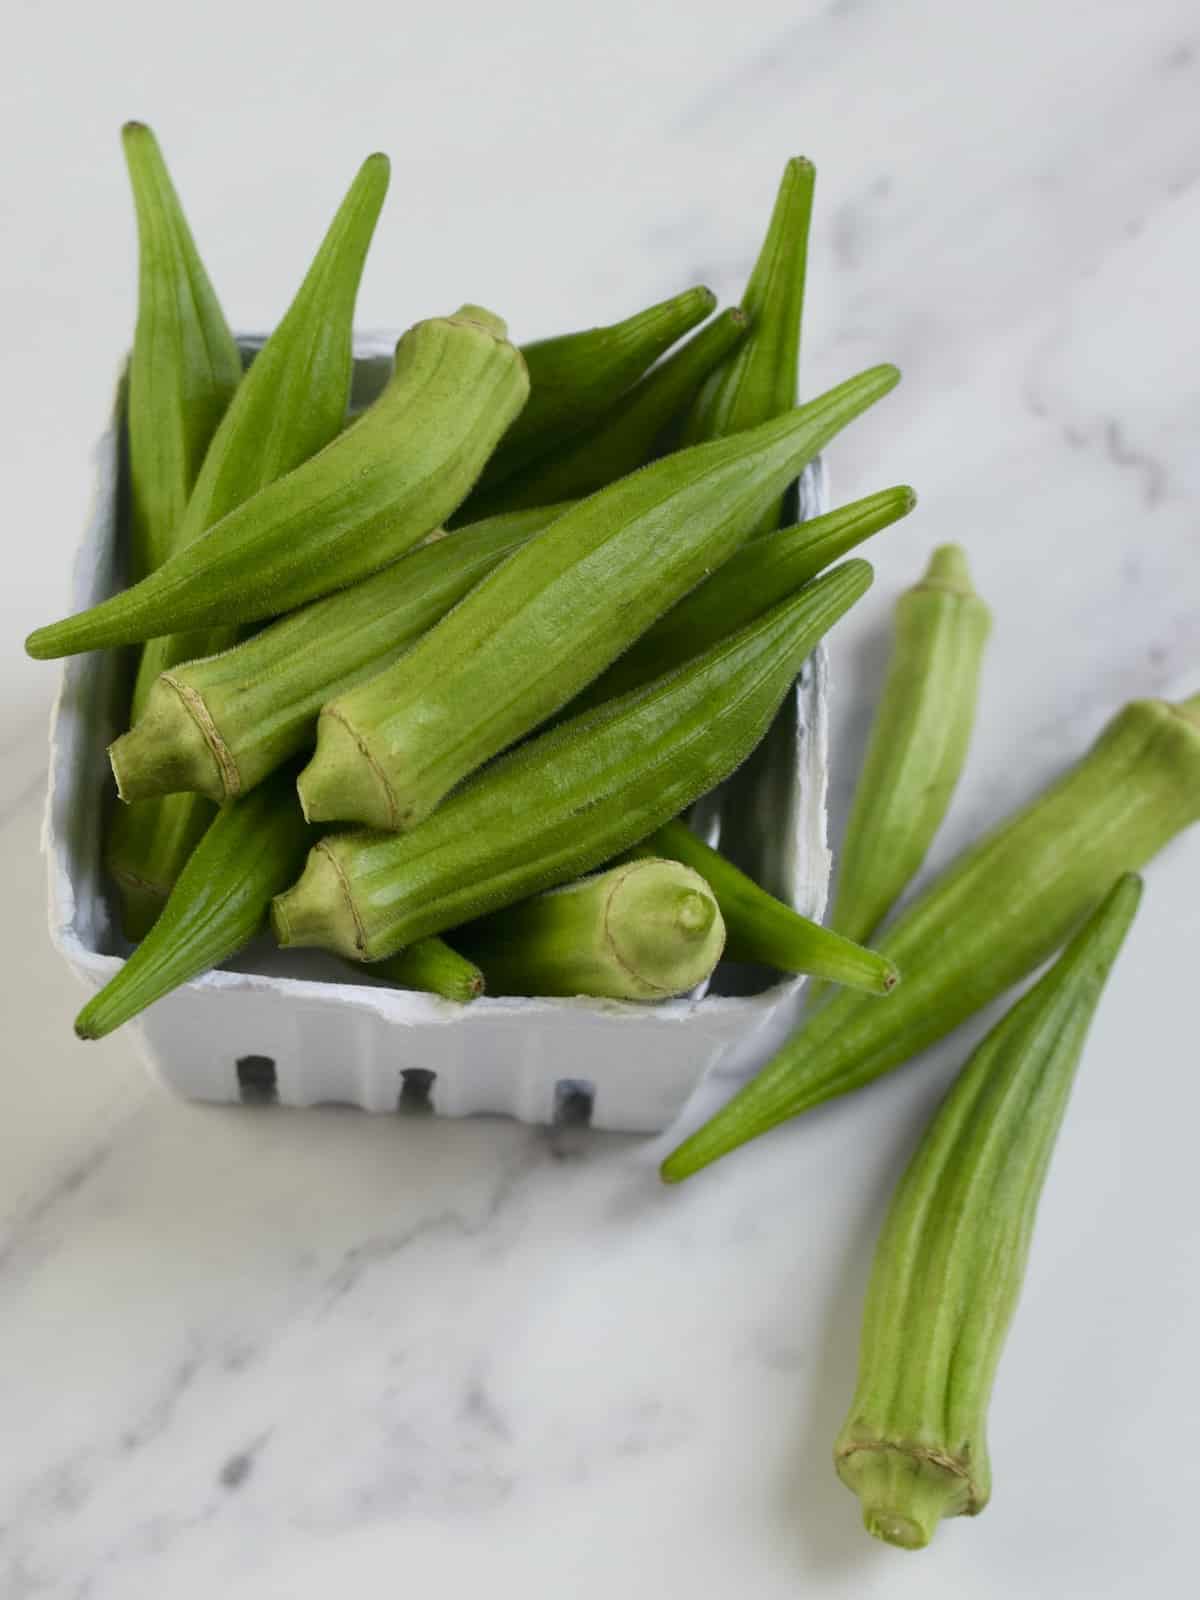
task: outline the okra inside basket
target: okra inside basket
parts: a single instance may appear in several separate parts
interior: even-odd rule
[[[824,902],[827,869],[824,848],[824,662],[818,650],[780,710],[765,741],[744,768],[694,807],[691,824],[708,843],[717,844],[759,883],[806,914],[819,914]],[[105,747],[124,727],[130,683],[121,651],[100,651],[72,658],[65,664],[67,697],[86,710],[76,721],[86,730],[86,750],[78,751],[62,768],[66,793],[58,797],[75,894],[79,930],[92,953],[125,956],[131,948],[120,932],[115,893],[99,859],[104,825],[116,802]],[[91,573],[83,603],[102,598],[122,585],[128,497],[123,482],[103,482],[96,546],[84,555],[80,576]],[[264,935],[226,965],[233,971],[343,985],[348,981],[347,965],[319,951],[281,951]],[[392,340],[383,336],[357,342],[351,399],[352,415],[375,399],[390,373]],[[749,997],[791,980],[771,970],[721,961],[708,987],[712,994]],[[808,467],[791,493],[795,511],[803,519],[825,510],[824,477],[819,459]],[[244,336],[238,341],[248,365],[264,342],[258,336]],[[124,458],[115,435],[108,440],[114,466]],[[360,981],[373,987],[378,982],[366,968]]]

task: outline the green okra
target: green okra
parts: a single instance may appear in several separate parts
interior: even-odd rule
[[[111,980],[81,1010],[75,1022],[75,1032],[82,1039],[100,1039],[178,986],[232,956],[265,927],[270,899],[294,877],[315,835],[304,820],[295,798],[293,772],[281,772],[244,799],[223,806],[186,863],[157,921]]]
[[[1050,788],[962,854],[886,931],[877,948],[897,964],[905,979],[883,1008],[842,992],[811,1014],[755,1079],[666,1159],[661,1170],[666,1181],[679,1181],[778,1124],[836,1096],[853,1091],[905,1062],[1004,992],[1052,954],[1118,875],[1139,869],[1178,832],[1200,818],[1200,701],[1200,694],[1179,705],[1153,700],[1131,702],[1112,719],[1083,758]]]
[[[685,405],[707,373],[733,349],[744,336],[749,322],[743,311],[732,309],[721,314],[650,372],[592,427],[557,451],[505,480],[493,494],[473,497],[474,509],[481,515],[585,497],[636,470],[651,459],[664,429]]]
[[[139,269],[137,321],[129,367],[127,410],[129,441],[131,575],[136,580],[156,569],[169,552],[209,443],[241,379],[241,357],[198,253],[154,134],[146,125],[130,121],[121,132],[137,218]]]
[[[965,554],[957,544],[937,548],[922,579],[899,598],[895,615],[895,638],[887,675],[874,720],[843,843],[831,926],[853,940],[870,939],[920,866],[944,816],[965,761],[975,715],[981,662],[991,625],[991,613],[972,587]]]
[[[685,423],[682,443],[689,444],[719,438],[761,424],[796,405],[801,328],[815,171],[810,161],[797,157],[787,162],[766,236],[741,302],[752,322],[750,335],[702,386]],[[781,496],[762,516],[755,532],[766,532],[778,527],[785,499]]]
[[[376,403],[324,449],[232,510],[189,547],[178,551],[141,582],[81,614],[35,631],[26,642],[32,656],[45,658],[177,632],[272,617],[352,583],[387,565],[437,527],[463,501],[496,443],[523,404],[529,385],[521,355],[506,339],[501,321],[469,306],[459,314],[416,324],[397,343],[394,373]]]
[[[670,820],[635,848],[637,856],[663,856],[685,863],[704,879],[716,898],[724,920],[726,932],[725,956],[732,961],[760,963],[784,972],[815,975],[847,987],[878,995],[889,994],[901,977],[890,959],[855,943],[809,919],[776,898],[695,835],[682,821]]]
[[[169,551],[187,549],[214,524],[266,485],[307,460],[338,435],[344,421],[352,371],[353,312],[365,258],[386,193],[390,168],[386,157],[377,153],[363,163],[287,312],[254,361],[216,431],[187,504],[169,542]],[[158,914],[190,851],[212,819],[212,808],[198,797],[179,796],[117,809],[106,842],[106,866],[120,893],[124,930],[131,939],[141,939]],[[141,718],[157,677],[179,662],[225,650],[237,636],[237,628],[221,623],[206,633],[164,634],[143,646],[133,692],[130,722]],[[140,425],[154,430],[153,416]]]
[[[567,715],[617,696],[672,669],[749,622],[871,536],[908,514],[917,502],[912,489],[900,486],[873,495],[811,520],[747,542],[709,578],[666,612],[572,702]]]
[[[899,374],[885,365],[861,374],[811,403],[756,430],[664,458],[582,502],[509,558],[392,667],[322,708],[316,753],[298,782],[309,819],[346,819],[390,829],[410,828],[431,812],[456,783],[563,706],[665,610],[733,552],[766,503],[839,430],[895,385]]]
[[[616,324],[589,329],[528,344],[520,347],[529,373],[530,393],[526,406],[501,441],[482,474],[477,493],[485,494],[537,458],[554,453],[567,441],[599,421],[619,399],[677,340],[706,318],[716,306],[715,295],[700,285],[649,307]],[[461,520],[476,518],[476,508],[468,502]]]
[[[121,798],[135,804],[146,796],[193,790],[219,802],[248,792],[287,759],[313,746],[319,709],[328,699],[388,666],[467,594],[471,588],[533,533],[548,524],[564,508],[544,507],[498,517],[427,543],[368,579],[295,611],[223,653],[185,663],[162,675],[153,687],[140,720],[110,747],[109,754]]]
[[[485,993],[486,981],[479,967],[437,936],[430,936],[415,943],[386,960],[373,964],[370,969],[372,978],[382,978],[395,987],[436,994],[442,998],[462,1004],[470,1003]]]
[[[864,1315],[857,1392],[835,1446],[836,1472],[861,1500],[865,1527],[875,1537],[908,1550],[925,1547],[942,1517],[978,1514],[988,1502],[991,1486],[986,1420],[992,1383],[1024,1275],[1036,1210],[1087,1033],[1107,978],[1138,907],[1142,883],[1131,874],[1121,878],[1049,972],[1014,1006],[974,1052],[926,1132],[897,1189],[877,1246]]]
[[[199,794],[175,793],[113,809],[105,842],[105,868],[116,889],[121,929],[128,940],[137,944],[155,924],[184,865],[217,814],[212,802]]]
[[[719,905],[702,877],[677,861],[639,859],[543,892],[458,931],[456,937],[484,972],[490,994],[554,997],[591,996],[640,1001],[660,1000],[685,994],[707,979],[721,956],[725,934]]]
[[[357,830],[333,835],[312,851],[298,883],[275,900],[272,922],[280,945],[319,945],[359,960],[379,960],[425,936],[452,928],[592,869],[647,835],[730,772],[757,744],[812,646],[870,585],[871,568],[857,560],[822,578],[676,673],[531,740],[463,785],[419,827],[403,835]]]

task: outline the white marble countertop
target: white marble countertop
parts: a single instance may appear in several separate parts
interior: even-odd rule
[[[884,358],[904,368],[903,388],[829,452],[837,500],[902,480],[921,491],[921,510],[877,542],[877,588],[834,637],[834,820],[841,816],[886,650],[889,606],[938,540],[961,539],[997,619],[970,768],[935,852],[935,865],[1075,755],[1121,700],[1200,687],[1200,411],[1195,338],[1200,232],[1200,27],[1187,1],[969,7],[946,0],[743,0],[743,4],[455,7],[218,4],[185,29],[170,7],[21,8],[15,54],[35,67],[5,92],[7,239],[0,255],[6,583],[0,714],[0,945],[8,978],[0,1099],[0,1595],[75,1600],[364,1594],[776,1597],[1122,1596],[1192,1592],[1200,1287],[1195,1201],[1195,954],[1200,933],[1200,828],[1152,865],[1143,911],[1101,1008],[1047,1188],[1026,1288],[993,1403],[994,1501],[981,1520],[951,1522],[920,1557],[873,1546],[829,1460],[850,1391],[861,1297],[873,1238],[896,1167],[978,1026],[924,1062],[778,1133],[677,1192],[655,1184],[656,1143],[504,1124],[186,1106],[147,1082],[125,1038],[79,1046],[69,1028],[80,995],[46,937],[38,837],[53,668],[24,660],[20,637],[59,609],[89,490],[87,458],[133,318],[132,232],[116,128],[130,114],[157,125],[218,289],[239,326],[269,325],[360,156],[381,146],[395,159],[394,185],[360,302],[364,326],[389,325],[482,296],[525,337],[618,315],[695,280],[737,297],[787,154],[804,151],[820,168],[803,367],[806,394]]]

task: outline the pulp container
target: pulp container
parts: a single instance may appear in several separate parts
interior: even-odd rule
[[[123,1030],[159,1081],[184,1098],[220,1102],[272,1099],[294,1107],[346,1102],[377,1113],[420,1108],[451,1118],[491,1112],[533,1123],[569,1121],[620,1131],[654,1133],[669,1124],[705,1073],[751,1073],[767,1059],[797,1019],[803,980],[721,965],[709,986],[681,999],[653,1005],[602,1000],[483,998],[468,1006],[390,987],[322,952],[278,952],[265,936],[221,969],[204,974],[159,1001]],[[102,862],[105,825],[116,799],[105,748],[124,728],[128,657],[105,650],[67,659],[52,719],[49,789],[43,836],[49,871],[49,919],[53,941],[73,970],[94,990],[110,979],[128,952]],[[692,813],[693,826],[799,911],[819,918],[826,901],[830,861],[826,840],[826,656],[822,647],[809,659],[754,758]],[[71,610],[84,609],[121,585],[125,486],[122,464],[123,382],[97,449],[95,497],[72,572]],[[354,405],[368,403],[387,379],[395,336],[374,333],[355,338]],[[796,485],[799,513],[808,518],[825,509],[824,477],[816,461]],[[252,334],[241,341],[248,356],[263,342]]]

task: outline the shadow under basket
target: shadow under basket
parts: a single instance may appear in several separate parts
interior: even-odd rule
[[[388,987],[369,977],[347,982],[347,967],[318,952],[280,952],[264,937],[224,967],[193,980],[158,1002],[124,1030],[162,1083],[190,1100],[307,1106],[337,1102],[376,1112],[453,1116],[501,1113],[526,1121],[649,1133],[666,1127],[707,1072],[750,1073],[766,1060],[797,1020],[803,980],[722,964],[707,987],[675,1001],[651,1005],[590,999],[481,999],[468,1006]],[[43,836],[49,871],[49,920],[53,941],[73,970],[94,990],[110,979],[128,953],[102,863],[104,831],[116,797],[105,750],[122,729],[128,689],[128,653],[104,651],[67,659],[52,719],[49,790]],[[693,825],[765,886],[808,916],[820,917],[828,889],[826,659],[820,647],[807,663],[759,749],[737,774],[694,808]],[[118,589],[123,578],[122,384],[95,455],[96,483],[91,515],[73,567],[71,607],[81,610]],[[353,403],[368,403],[390,372],[393,335],[357,336]],[[818,460],[795,486],[799,515],[810,518],[825,509],[824,477]],[[263,340],[247,335],[240,342],[249,357]]]

